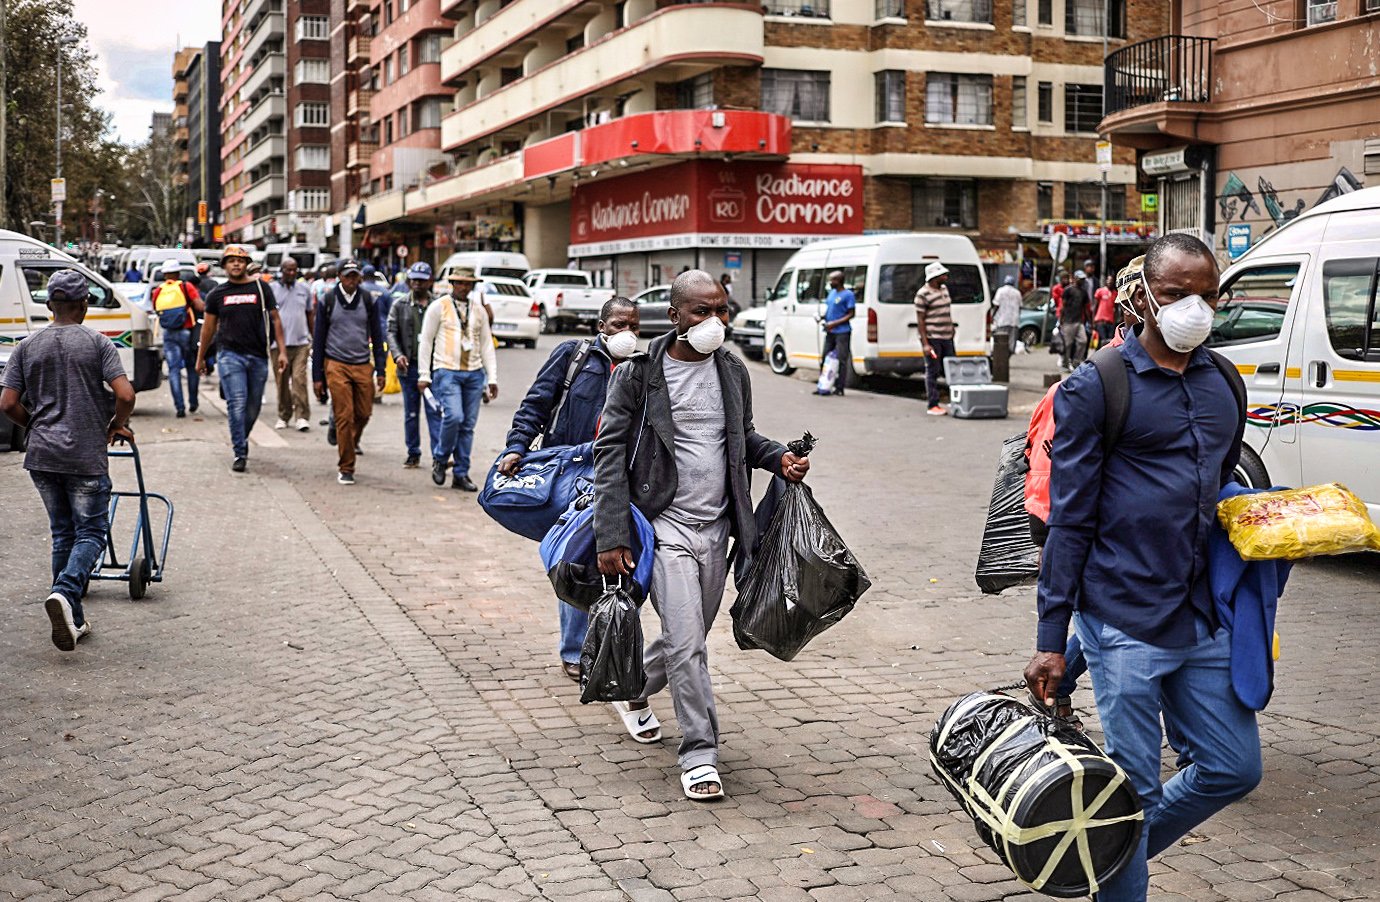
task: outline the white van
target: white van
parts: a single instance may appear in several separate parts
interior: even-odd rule
[[[903,233],[826,240],[808,245],[791,256],[773,289],[766,295],[765,344],[772,371],[788,375],[797,367],[819,367],[823,343],[822,318],[830,271],[843,271],[845,285],[853,290],[858,305],[853,322],[852,361],[854,373],[907,375],[924,371],[925,364],[918,336],[914,299],[927,265],[940,260],[949,270],[948,288],[953,301],[952,314],[956,327],[956,352],[961,356],[983,356],[991,352],[988,331],[989,292],[981,262],[973,243],[963,235]]]
[[[1231,359],[1242,374],[1248,390],[1248,424],[1238,477],[1251,486],[1301,486],[1335,481],[1343,483],[1365,501],[1373,517],[1380,518],[1380,300],[1380,187],[1363,189],[1323,203],[1269,235],[1223,273],[1221,297],[1209,345]]]
[[[290,258],[296,260],[302,273],[315,271],[326,262],[323,253],[317,246],[303,243],[272,243],[265,246],[262,264],[266,270],[277,273],[285,259]]]
[[[85,325],[107,336],[115,343],[126,372],[137,391],[151,390],[160,384],[162,367],[161,342],[154,318],[130,302],[109,282],[69,256],[35,239],[16,232],[0,230],[0,366],[7,362],[11,349],[27,336],[51,322],[51,312],[46,305],[46,284],[52,273],[65,268],[75,269],[89,278],[91,295]]]
[[[481,279],[492,276],[522,280],[531,269],[529,261],[523,254],[503,252],[459,252],[451,255],[443,262],[435,276],[435,281],[440,285],[447,285],[450,273],[456,267],[465,266],[474,267],[477,277]]]

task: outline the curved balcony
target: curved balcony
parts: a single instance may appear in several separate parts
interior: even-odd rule
[[[286,56],[282,53],[270,53],[253,69],[243,83],[240,89],[242,96],[251,97],[269,88],[271,81],[276,78],[281,84],[286,77]]]
[[[1137,133],[1158,134],[1191,140],[1195,137],[1196,120],[1204,105],[1212,103],[1212,62],[1214,39],[1176,35],[1169,35],[1132,44],[1108,55],[1104,64],[1104,118],[1099,131],[1124,136]]]
[[[270,135],[261,139],[249,149],[242,159],[244,170],[252,171],[267,163],[275,157],[284,158],[286,150],[286,138],[281,135]]]
[[[253,208],[272,201],[276,201],[276,206],[281,207],[285,192],[285,178],[281,173],[264,177],[245,188],[243,196],[244,207]]]
[[[284,95],[280,93],[267,95],[258,101],[244,116],[242,120],[242,128],[245,133],[251,133],[266,125],[272,118],[283,119],[286,114],[286,103]]]
[[[523,0],[500,8],[454,42],[441,53],[441,76],[444,81],[449,82],[465,74],[467,70],[500,52],[508,51],[514,43],[531,35],[544,26],[561,24],[562,17],[585,5],[586,0]]]
[[[580,97],[664,65],[681,62],[760,64],[763,58],[763,23],[760,7],[709,3],[666,7],[583,48],[554,61],[528,75],[472,101],[442,120],[442,147],[451,150]]]
[[[247,41],[241,55],[241,59],[252,60],[262,50],[267,42],[274,40],[281,42],[285,35],[285,15],[280,11],[268,13],[259,20]]]

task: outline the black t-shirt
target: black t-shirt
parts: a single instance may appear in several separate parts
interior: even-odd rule
[[[1065,323],[1079,323],[1088,319],[1089,298],[1082,285],[1077,282],[1072,282],[1063,289],[1060,322]]]
[[[268,354],[266,310],[276,310],[276,303],[272,292],[258,279],[240,284],[226,282],[213,289],[206,299],[206,314],[218,316],[217,343],[219,349],[266,358]]]

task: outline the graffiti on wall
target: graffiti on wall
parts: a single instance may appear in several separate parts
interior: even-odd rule
[[[1347,167],[1342,165],[1311,205],[1302,196],[1294,196],[1292,203],[1281,198],[1280,193],[1265,174],[1256,177],[1256,193],[1251,189],[1236,171],[1228,172],[1218,199],[1219,218],[1223,223],[1244,222],[1251,213],[1253,218],[1267,218],[1269,222],[1262,235],[1297,217],[1307,209],[1342,195],[1361,189],[1365,184]]]

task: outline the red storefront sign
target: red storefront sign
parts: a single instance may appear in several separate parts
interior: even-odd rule
[[[695,161],[577,186],[572,195],[571,256],[577,257],[682,247],[798,247],[818,238],[861,234],[863,219],[862,168],[854,165]]]

